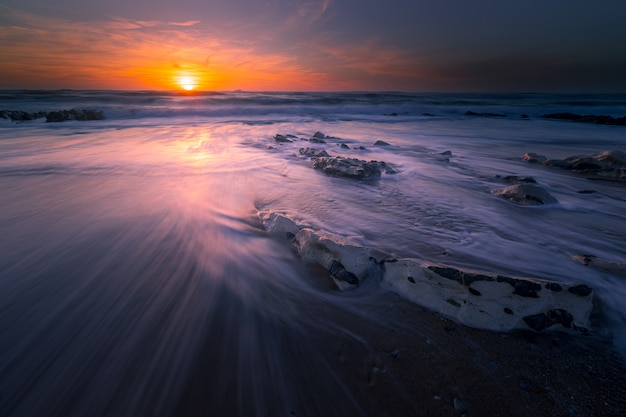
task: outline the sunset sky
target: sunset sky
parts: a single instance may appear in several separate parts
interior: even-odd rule
[[[306,91],[367,90],[443,92],[487,91],[590,92],[626,92],[626,2],[622,0],[530,0],[522,1],[494,0],[226,0],[2,0],[0,7],[0,89],[169,89]]]

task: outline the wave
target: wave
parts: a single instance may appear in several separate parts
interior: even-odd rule
[[[105,119],[136,119],[158,117],[182,117],[186,116],[215,117],[265,117],[273,115],[301,116],[317,118],[323,120],[351,120],[370,119],[374,116],[394,116],[399,118],[393,121],[403,121],[435,116],[444,117],[465,118],[469,112],[484,114],[503,114],[511,117],[522,116],[538,117],[547,113],[592,113],[622,118],[626,113],[626,94],[603,95],[502,94],[468,93],[462,94],[440,93],[370,92],[245,92],[241,91],[223,92],[208,91],[192,92],[158,91],[34,90],[0,90],[0,117],[21,122],[43,117],[52,112],[84,112],[101,113]],[[81,120],[80,117],[69,116],[66,120]],[[391,121],[387,118],[378,121]]]

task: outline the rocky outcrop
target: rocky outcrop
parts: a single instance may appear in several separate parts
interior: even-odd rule
[[[517,277],[512,277],[458,269],[450,266],[433,264],[412,258],[400,259],[389,258],[387,254],[361,245],[352,239],[332,233],[298,225],[286,215],[261,210],[258,215],[268,233],[287,238],[304,261],[316,263],[327,269],[329,276],[341,291],[354,288],[367,279],[376,279],[381,287],[392,291],[409,300],[471,327],[502,331],[517,329],[529,329],[537,331],[557,329],[587,333],[589,328],[589,319],[593,306],[593,290],[588,286]]]
[[[533,205],[554,204],[558,203],[557,199],[553,197],[550,193],[541,187],[535,184],[526,182],[515,184],[499,190],[494,191],[494,194],[497,195],[521,205]]]
[[[73,120],[82,121],[100,120],[104,119],[104,115],[102,111],[79,109],[73,109],[69,110],[65,110],[46,112],[40,112],[30,113],[22,111],[0,111],[0,117],[9,119],[13,121],[20,121],[18,122],[33,120],[42,118],[46,118],[46,122],[61,122]]]
[[[382,286],[390,289],[416,303],[443,314],[469,326],[500,331],[505,331],[519,328],[539,331],[554,327],[586,333],[589,327],[589,318],[592,308],[593,292],[589,287],[523,278],[516,278],[462,270],[447,266],[429,264],[416,259],[383,260]]]
[[[330,157],[330,155],[324,150],[323,150],[316,148],[310,148],[306,147],[308,148],[300,148],[299,151],[300,154],[305,156],[314,158],[315,157]]]
[[[626,116],[618,118],[615,118],[611,116],[603,115],[580,115],[572,113],[554,113],[550,114],[545,114],[539,117],[549,119],[567,120],[575,122],[589,123],[607,125],[617,125],[626,126]]]
[[[381,173],[392,174],[396,172],[389,165],[381,161],[366,161],[353,158],[346,158],[339,156],[333,157],[318,157],[313,159],[313,168],[321,170],[325,174],[333,176],[360,179],[372,179],[380,177]]]
[[[533,153],[523,154],[522,159],[526,160],[533,163],[539,163],[547,166],[563,168],[574,172],[592,176],[610,179],[626,180],[626,153],[618,150],[608,150],[590,155],[578,155],[570,156],[562,160],[554,159],[548,159],[544,156]]]

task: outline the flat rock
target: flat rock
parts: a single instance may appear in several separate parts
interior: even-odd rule
[[[377,279],[382,287],[397,293],[406,299],[471,327],[502,331],[517,329],[528,329],[539,331],[559,329],[568,331],[587,333],[589,328],[589,319],[593,306],[594,291],[586,285],[563,283],[520,277],[511,277],[461,269],[445,265],[428,263],[415,258],[395,259],[380,251],[363,246],[353,239],[332,233],[298,225],[286,215],[269,211],[259,211],[257,215],[269,233],[287,238],[304,261],[318,264],[328,270],[330,276],[341,291],[357,287],[366,279]]]
[[[516,329],[529,329],[540,331],[548,329],[563,329],[569,331],[587,333],[589,326],[589,318],[592,308],[593,293],[589,287],[570,284],[557,283],[527,278],[515,278],[462,270],[448,266],[429,264],[416,259],[408,258],[390,261],[383,261],[381,285],[414,302],[469,326],[500,331],[506,331]]]
[[[522,183],[518,184],[512,185],[503,189],[494,191],[494,194],[502,197],[521,205],[532,205],[555,204],[559,202],[551,194],[541,187],[535,184],[529,183]]]

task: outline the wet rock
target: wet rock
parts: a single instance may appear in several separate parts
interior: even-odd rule
[[[469,116],[473,116],[492,117],[506,117],[506,115],[504,114],[492,113],[488,112],[484,112],[478,113],[472,111],[469,111],[465,112],[465,115]]]
[[[381,285],[414,302],[469,326],[501,331],[532,328],[522,317],[544,314],[550,320],[567,324],[569,321],[561,317],[558,312],[548,313],[552,310],[561,309],[572,315],[572,325],[566,328],[573,332],[585,332],[588,327],[589,316],[593,307],[593,292],[581,296],[569,291],[548,290],[552,283],[566,290],[579,286],[563,283],[559,284],[528,278],[497,276],[469,271],[447,266],[427,264],[415,259],[398,259],[394,262],[381,261],[382,277]]]
[[[277,134],[274,136],[274,140],[278,143],[289,143],[294,142],[285,136],[286,135]]]
[[[309,142],[314,143],[320,143],[322,144],[327,142],[325,140],[320,138],[313,137],[309,139]]]
[[[325,134],[319,131],[318,131],[311,137],[314,139],[325,139],[328,137]]]
[[[538,331],[542,331],[556,324],[560,324],[565,328],[572,328],[573,316],[567,311],[563,309],[553,309],[545,313],[526,316],[523,319],[526,324],[532,329]]]
[[[345,144],[342,144],[339,146],[343,149],[350,149],[349,146]]]
[[[57,111],[50,112],[46,114],[46,122],[50,123],[55,122],[60,122],[74,120],[82,121],[95,120],[100,120],[104,119],[103,112],[99,111],[91,110],[84,110],[73,109],[69,110],[65,110]]]
[[[391,146],[390,144],[386,142],[381,140],[378,140],[372,145],[377,146]]]
[[[524,183],[533,184],[538,182],[532,177],[522,177],[514,175],[508,175],[503,178],[504,181],[508,183],[519,184]]]
[[[382,287],[392,291],[409,300],[468,326],[499,331],[522,329],[546,330],[550,328],[587,333],[594,295],[592,289],[586,285],[559,283],[527,278],[505,276],[465,270],[445,265],[430,264],[420,260],[411,258],[398,259],[370,248],[363,247],[352,239],[332,233],[300,226],[285,215],[269,211],[259,211],[258,216],[269,233],[288,238],[303,261],[316,263],[328,270],[331,277],[340,290],[352,289],[369,277],[377,279]]]
[[[328,270],[332,278],[336,281],[342,281],[336,284],[342,289],[345,289],[357,286],[359,283],[358,279],[356,275],[346,270],[344,266],[339,262],[337,260],[333,260]]]
[[[618,150],[607,150],[591,155],[578,155],[570,156],[562,160],[554,159],[541,159],[545,157],[530,153],[524,155],[523,159],[533,162],[539,162],[546,166],[557,167],[596,177],[621,180],[626,180],[626,153]]]
[[[522,159],[528,161],[532,163],[542,163],[548,159],[544,156],[531,152],[532,153],[527,153],[522,156]]]
[[[590,266],[604,271],[613,274],[622,276],[626,276],[626,263],[609,260],[600,258],[592,255],[579,254],[574,256],[574,260],[586,266]]]
[[[586,285],[583,284],[568,288],[568,292],[584,297],[588,296],[592,293],[592,289]]]
[[[571,113],[565,112],[567,113],[557,113],[545,114],[539,117],[549,119],[567,120],[575,122],[590,123],[596,124],[611,125],[615,125],[626,126],[626,117],[615,118],[611,116],[603,115],[582,115]]]
[[[340,156],[334,157],[321,157],[313,159],[313,168],[318,169],[328,175],[340,177],[344,177],[360,179],[371,179],[380,177],[382,172],[389,174],[396,173],[391,167],[384,162],[374,161],[366,161],[353,158],[344,158]]]
[[[555,204],[559,202],[553,196],[540,186],[533,184],[522,183],[524,184],[516,184],[505,188],[501,190],[497,190],[493,193],[521,205],[532,205]]]
[[[580,189],[575,191],[578,193],[581,194],[593,194],[597,192],[596,190],[588,189]]]
[[[302,155],[309,157],[330,157],[330,155],[324,150],[323,150],[316,148],[310,148],[306,147],[308,148],[303,148],[299,149],[299,153]]]

